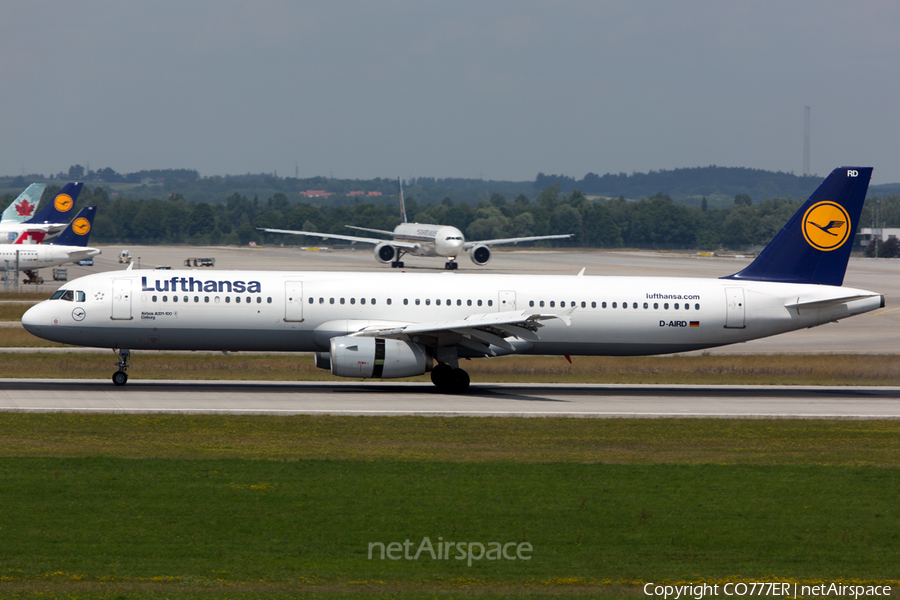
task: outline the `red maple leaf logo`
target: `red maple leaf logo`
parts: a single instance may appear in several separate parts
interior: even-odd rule
[[[15,205],[15,208],[19,216],[32,216],[36,205],[28,203],[27,199],[24,199]]]

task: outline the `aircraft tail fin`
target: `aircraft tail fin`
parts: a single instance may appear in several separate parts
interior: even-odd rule
[[[841,167],[833,171],[750,265],[741,271],[722,279],[805,283],[838,286],[842,284],[872,172],[872,167]]]
[[[52,243],[54,245],[77,246],[85,247],[87,245],[97,208],[96,206],[90,206],[82,209],[73,220]]]
[[[0,218],[3,223],[19,223],[23,222],[27,219],[33,217],[40,202],[46,184],[42,183],[32,183],[7,207]]]
[[[398,177],[399,198],[399,202],[401,223],[406,223],[408,222],[406,214],[403,193],[402,182],[400,177]]]
[[[54,199],[50,202],[36,215],[24,222],[34,224],[42,224],[63,223],[67,222],[79,194],[84,184],[80,182],[66,184],[57,194]]]

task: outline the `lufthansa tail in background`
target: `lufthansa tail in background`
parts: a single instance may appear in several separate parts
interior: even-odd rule
[[[877,292],[841,287],[872,168],[842,167],[832,173],[752,263],[738,273],[720,278],[630,277],[570,276],[391,272],[304,272],[128,270],[91,275],[64,284],[51,298],[29,309],[21,319],[26,329],[38,337],[67,344],[111,348],[120,356],[113,383],[124,385],[131,349],[314,352],[316,365],[346,378],[396,378],[429,374],[440,390],[461,393],[469,387],[469,376],[460,366],[460,359],[519,354],[558,355],[651,355],[690,351],[742,342],[832,322],[884,307],[884,297]]]

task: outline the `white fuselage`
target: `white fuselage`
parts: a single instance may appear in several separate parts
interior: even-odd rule
[[[70,246],[46,244],[16,244],[0,246],[0,267],[4,268],[15,269],[17,264],[19,270],[28,270],[61,265],[70,262],[74,262],[98,255],[102,252],[96,248],[80,246]]]
[[[66,223],[58,224],[43,224],[11,223],[7,222],[0,225],[0,244],[13,244],[20,237],[22,233],[33,232],[38,239],[37,244],[60,233],[67,225]]]
[[[456,257],[463,251],[465,241],[462,232],[455,227],[430,224],[402,223],[393,230],[393,236],[395,241],[405,242],[417,244],[416,248],[409,252],[415,255],[420,256],[431,256]]]
[[[329,351],[329,339],[378,324],[440,323],[479,314],[516,311],[553,314],[572,309],[569,326],[561,319],[545,320],[536,341],[512,340],[517,353],[571,355],[647,355],[688,351],[735,343],[826,323],[882,307],[884,299],[876,293],[831,286],[710,279],[472,274],[276,272],[179,270],[171,271],[135,270],[95,274],[66,283],[61,289],[78,290],[83,301],[47,300],[29,310],[22,319],[26,329],[42,338],[84,346],[137,349],[255,351]]]

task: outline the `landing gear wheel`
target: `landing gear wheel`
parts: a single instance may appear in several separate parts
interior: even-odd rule
[[[117,386],[124,386],[128,379],[126,371],[128,367],[128,360],[130,357],[130,350],[126,349],[113,349],[119,359],[116,364],[119,370],[113,374],[112,379],[113,383]]]
[[[390,264],[392,268],[404,268],[404,262],[402,261],[394,261]]]
[[[453,369],[450,375],[450,384],[448,388],[451,393],[460,394],[464,393],[468,390],[470,383],[470,378],[467,373],[467,372],[462,369],[456,368],[458,369]]]
[[[445,363],[439,363],[431,370],[431,380],[435,386],[442,390],[448,387],[450,383],[453,370],[450,366]]]
[[[446,262],[445,265],[445,270],[457,270],[458,267],[458,263],[452,261],[450,262]]]

